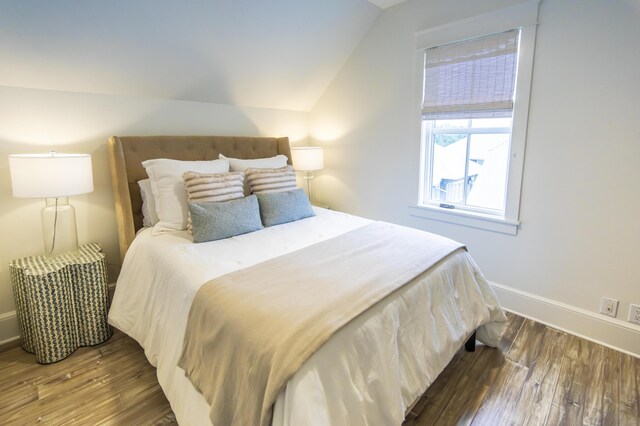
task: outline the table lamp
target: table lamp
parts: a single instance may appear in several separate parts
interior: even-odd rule
[[[313,171],[321,170],[324,166],[323,147],[312,147],[309,146],[305,147],[291,147],[292,157],[292,161],[295,171],[305,171],[304,178],[307,182],[307,190],[310,201],[312,200],[310,181],[314,178]]]
[[[13,196],[20,198],[45,198],[45,206],[41,212],[45,251],[45,256],[50,257],[63,253],[78,253],[78,245],[75,210],[68,202],[68,196],[93,192],[93,182],[91,156],[87,154],[59,154],[52,151],[47,154],[25,154],[9,155],[9,164]]]

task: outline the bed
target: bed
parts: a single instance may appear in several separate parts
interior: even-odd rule
[[[170,136],[140,137],[110,137],[109,146],[122,266],[109,315],[110,323],[139,342],[151,364],[157,367],[158,379],[181,425],[211,425],[210,405],[178,366],[191,306],[200,287],[207,281],[303,250],[368,226],[372,221],[342,213],[314,207],[313,217],[210,243],[194,244],[186,230],[152,236],[151,230],[142,226],[142,204],[138,181],[148,178],[141,161],[156,158],[170,158],[182,160],[213,160],[220,154],[234,158],[257,159],[283,154],[291,158],[288,138],[250,138],[203,136],[174,137]],[[491,346],[496,345],[506,323],[506,318],[488,284],[465,249],[457,249],[423,273],[378,302],[339,329],[307,359],[280,390],[272,407],[272,425],[315,425],[348,424],[357,425],[400,424],[411,407],[470,337],[477,332],[478,339]]]

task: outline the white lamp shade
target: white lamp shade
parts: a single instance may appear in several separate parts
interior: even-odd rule
[[[323,169],[324,165],[323,147],[291,147],[292,161],[295,170],[304,171],[314,171]]]
[[[69,196],[93,192],[92,162],[90,154],[62,154],[50,153],[48,154],[37,154],[9,155],[9,162],[13,196],[21,198],[51,198]]]

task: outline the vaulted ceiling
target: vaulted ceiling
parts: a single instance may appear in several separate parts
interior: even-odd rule
[[[6,0],[0,3],[0,86],[8,86],[90,93],[112,94],[307,111],[311,108],[381,12],[380,8],[366,0],[206,0],[186,1],[164,0],[133,0],[118,2],[95,0],[76,1]]]
[[[383,9],[385,9],[395,5],[403,2],[407,0],[368,0],[368,1],[377,6]]]

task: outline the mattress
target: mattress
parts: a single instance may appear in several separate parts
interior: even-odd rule
[[[401,424],[407,410],[444,368],[472,331],[478,328],[478,339],[495,347],[506,323],[506,318],[488,284],[467,252],[460,249],[413,281],[375,305],[341,329],[313,355],[308,359],[280,393],[274,408],[273,425],[319,425],[342,424],[360,425]],[[186,231],[153,236],[150,229],[141,229],[127,252],[109,314],[109,322],[139,342],[151,364],[157,367],[158,380],[165,393],[180,425],[210,425],[208,404],[176,365],[180,355],[190,306],[199,287],[211,279],[264,261],[339,235],[370,223],[367,219],[314,207],[317,216],[216,242],[194,244]]]

